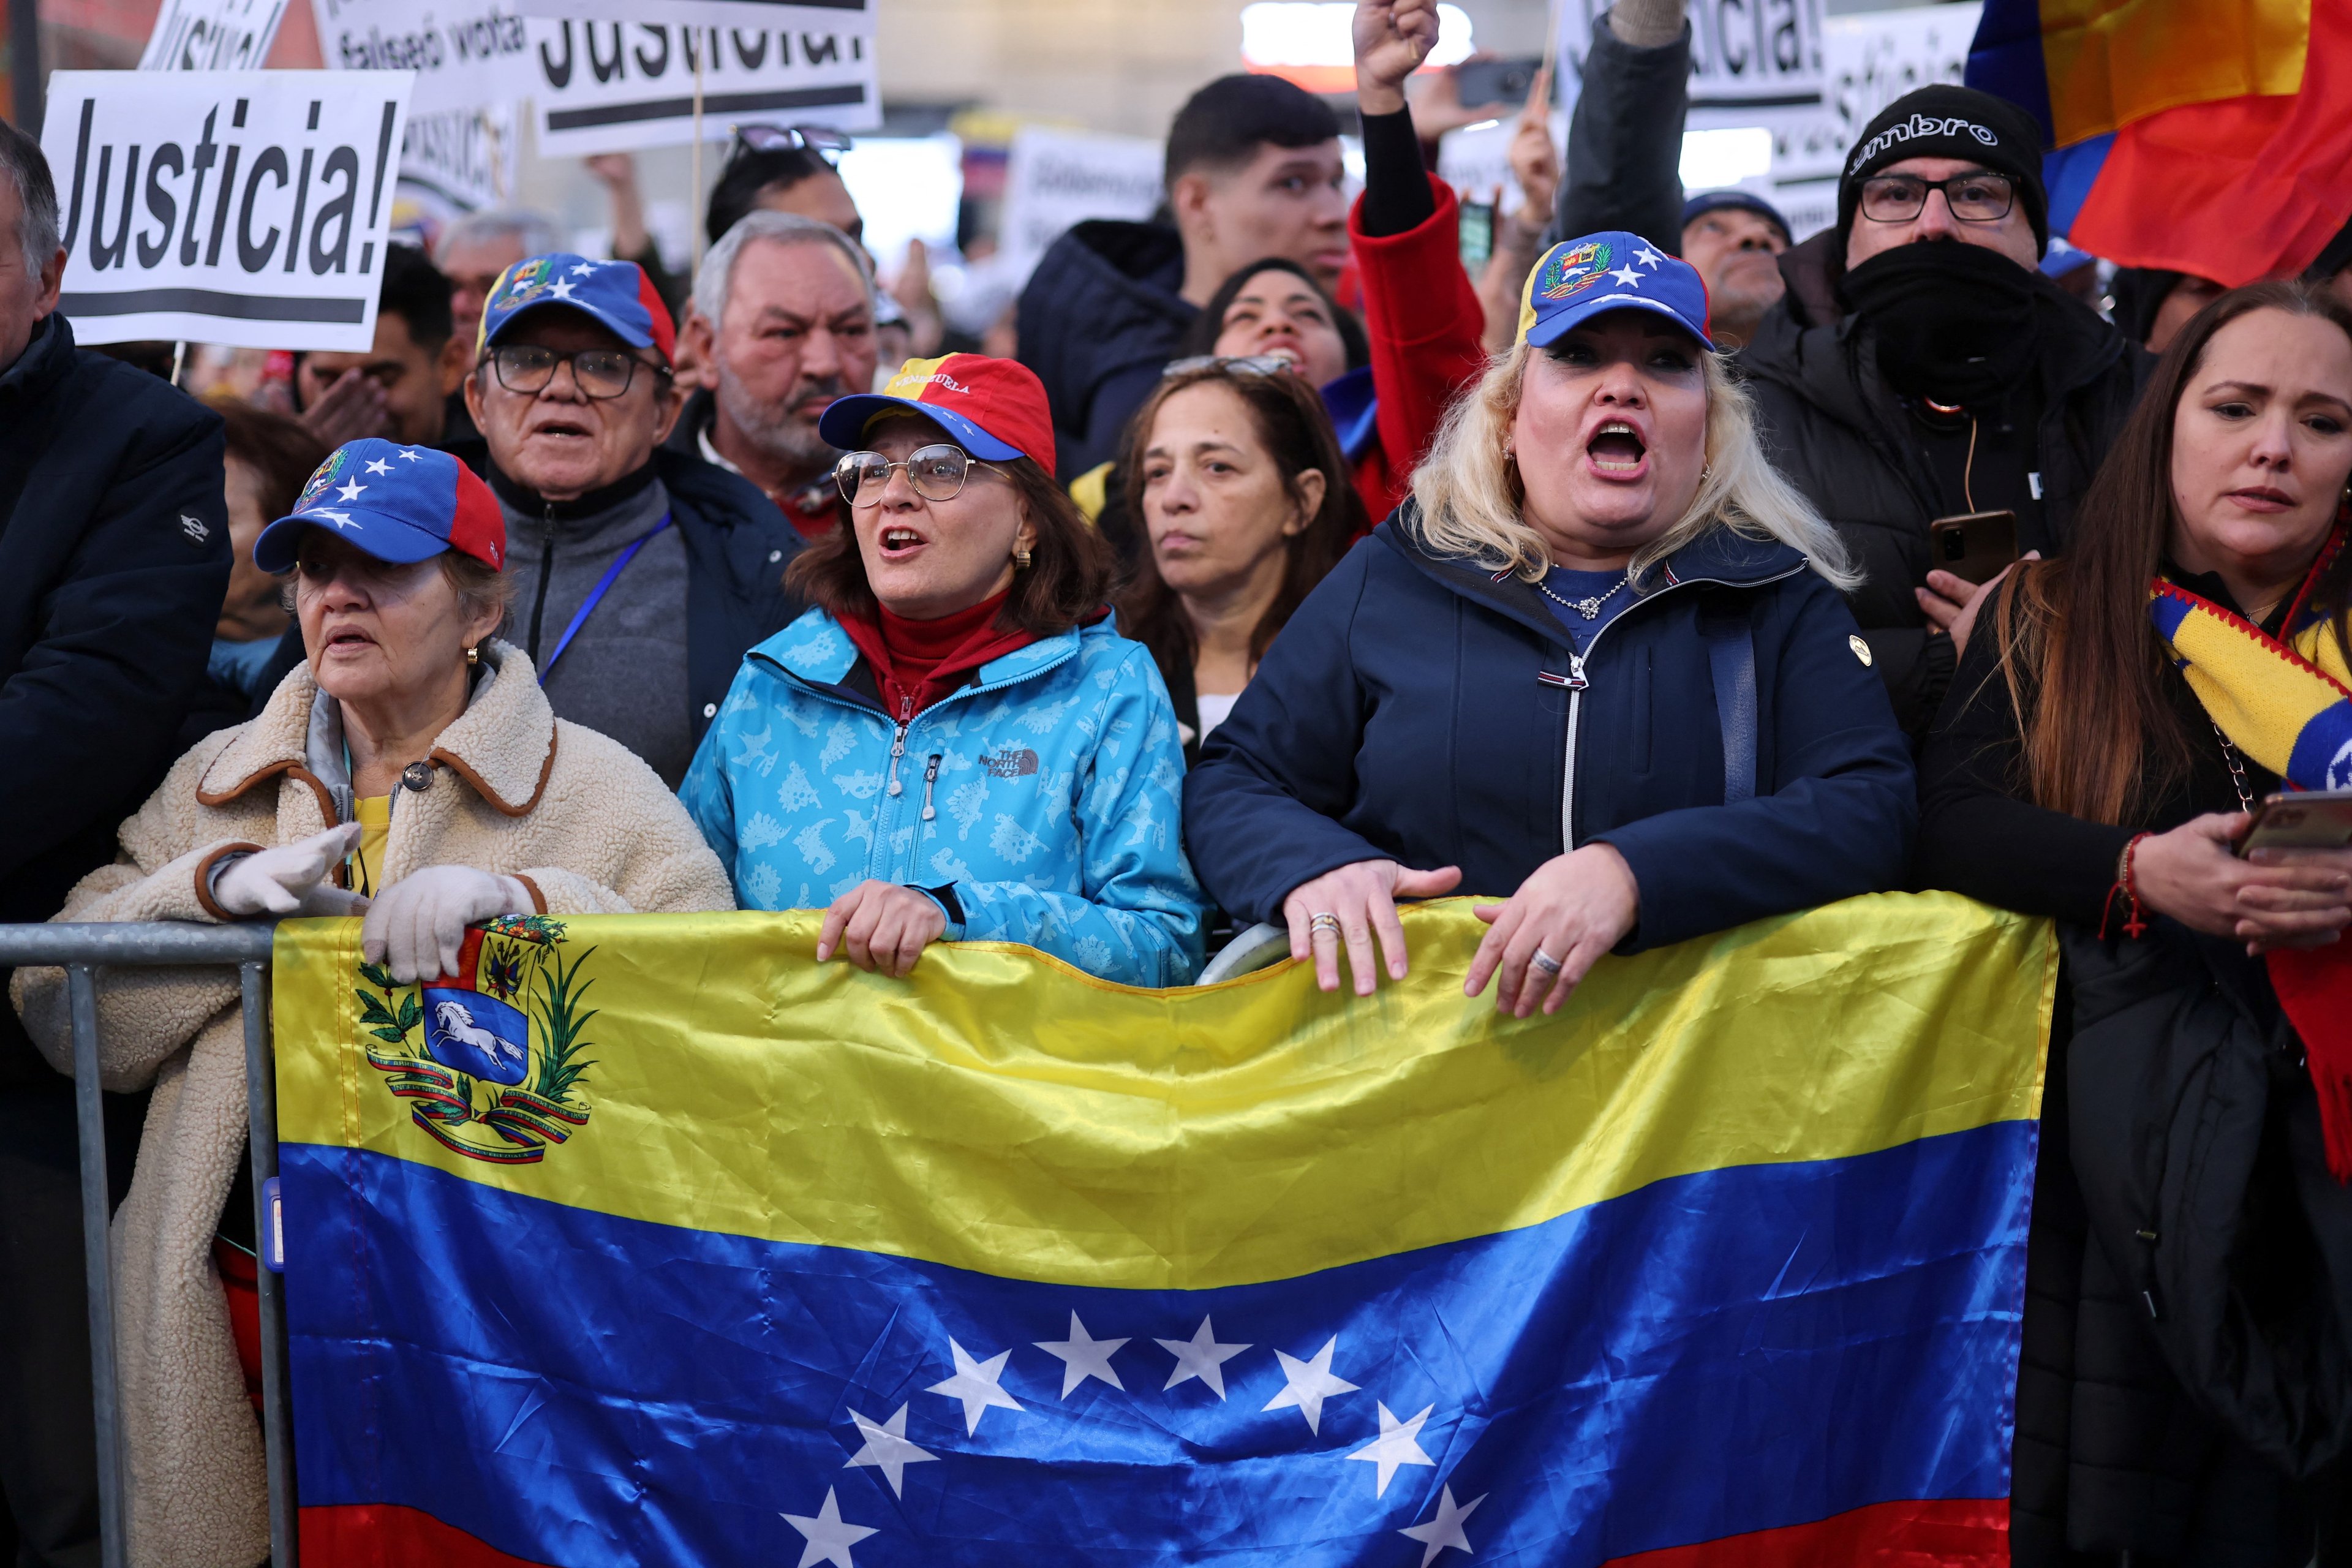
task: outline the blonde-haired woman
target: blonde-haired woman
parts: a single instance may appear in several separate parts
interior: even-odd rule
[[[1415,479],[1413,500],[1345,560],[1301,605],[1186,783],[1185,830],[1195,869],[1223,906],[1243,919],[1287,921],[1294,957],[1313,959],[1322,988],[1335,991],[1344,946],[1359,994],[1374,989],[1376,940],[1391,978],[1407,973],[1394,900],[1463,891],[1496,898],[1475,911],[1491,925],[1465,981],[1468,995],[1496,979],[1498,1006],[1517,1016],[1556,1009],[1602,953],[1667,944],[1769,915],[1901,885],[1916,817],[1911,756],[1839,590],[1853,578],[1833,533],[1761,457],[1748,402],[1706,337],[1704,289],[1695,270],[1629,234],[1611,231],[1556,246],[1529,276],[1517,342],[1454,410]]]

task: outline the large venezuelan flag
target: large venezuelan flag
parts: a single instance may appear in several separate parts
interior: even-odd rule
[[[1965,72],[1968,84],[2006,98],[2037,114],[2054,150],[2045,163],[2053,228],[2078,246],[2124,265],[2180,270],[2234,285],[2301,272],[2352,216],[2352,0],[1987,0]]]
[[[333,1564],[1363,1563],[1740,1564],[1884,1561],[2001,1563],[2031,1174],[2055,955],[2046,927],[1945,896],[1880,896],[1601,965],[1558,1018],[1509,1023],[1459,991],[1480,928],[1460,900],[1407,911],[1415,974],[1369,1000],[1322,996],[1296,965],[1201,992],[1130,992],[1014,947],[936,948],[903,984],[812,963],[815,915],[510,921],[483,941],[460,983],[415,998],[359,966],[356,921],[282,926],[275,994],[303,1550]],[[447,1064],[496,1059],[493,1001],[529,1020],[520,1081],[485,1081]]]

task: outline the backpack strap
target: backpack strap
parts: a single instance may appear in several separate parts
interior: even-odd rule
[[[1756,794],[1758,756],[1758,700],[1753,634],[1745,595],[1710,592],[1703,596],[1699,612],[1699,628],[1707,650],[1721,733],[1724,763],[1724,799],[1727,805],[1753,798]]]

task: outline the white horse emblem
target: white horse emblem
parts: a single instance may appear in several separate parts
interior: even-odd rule
[[[440,1032],[450,1040],[476,1048],[493,1063],[504,1061],[519,1066],[524,1063],[524,1054],[517,1045],[477,1026],[470,1011],[462,1004],[453,1000],[442,1000],[434,1005],[435,1022]]]

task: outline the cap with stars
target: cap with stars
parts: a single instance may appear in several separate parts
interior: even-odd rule
[[[1547,345],[1588,320],[1609,311],[1628,309],[1646,310],[1672,319],[1707,350],[1715,347],[1707,333],[1708,300],[1704,280],[1692,266],[1654,247],[1630,231],[1602,231],[1562,242],[1546,253],[1530,273],[1523,293],[1517,338],[1536,347]]]
[[[642,268],[630,261],[593,260],[571,253],[551,253],[524,259],[506,270],[492,289],[482,314],[477,353],[495,343],[524,315],[551,306],[568,307],[598,321],[632,347],[655,347],[667,363],[675,360],[676,334],[671,314]]]
[[[370,556],[392,563],[411,564],[453,550],[501,570],[506,549],[506,531],[500,509],[487,485],[462,462],[442,451],[370,438],[349,442],[333,452],[309,479],[291,513],[268,524],[256,542],[253,560],[264,571],[280,573],[293,569],[305,530],[315,528],[332,533]]]

